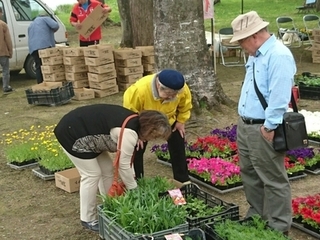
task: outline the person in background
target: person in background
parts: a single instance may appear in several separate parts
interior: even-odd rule
[[[84,227],[98,233],[99,227],[96,215],[96,198],[97,188],[101,194],[106,194],[111,186],[113,181],[113,161],[109,152],[117,152],[117,145],[122,124],[128,116],[137,114],[121,106],[105,104],[96,104],[77,108],[71,111],[64,116],[57,125],[54,131],[56,137],[67,155],[77,168],[81,176],[80,189],[80,213],[81,223]],[[147,141],[159,138],[167,139],[171,133],[171,129],[167,117],[159,111],[141,111],[137,116],[129,120],[124,129],[121,146],[121,153],[119,161],[119,175],[125,185],[127,190],[135,189],[137,185],[134,175],[134,171],[131,165],[131,159],[135,151],[138,139]]]
[[[3,16],[2,8],[0,6],[0,64],[2,68],[2,78],[3,92],[4,94],[8,94],[13,92],[13,90],[9,84],[10,84],[10,74],[9,63],[9,59],[12,58],[13,50],[13,46],[8,26],[5,22],[1,20]]]
[[[32,21],[28,28],[28,44],[29,52],[33,58],[35,62],[36,74],[36,79],[38,84],[43,82],[43,77],[41,68],[42,64],[42,60],[39,56],[39,50],[49,48],[55,47],[54,33],[59,29],[59,25],[53,18],[49,17],[46,13],[42,13]]]
[[[255,11],[250,11],[235,18],[231,23],[234,34],[230,42],[238,42],[244,50],[249,53],[249,57],[245,67],[246,71],[245,78],[242,87],[238,107],[238,112],[240,116],[237,126],[237,141],[241,175],[242,180],[247,201],[250,206],[245,218],[256,214],[260,215],[263,219],[267,220],[270,227],[287,235],[290,228],[292,219],[291,206],[291,190],[290,185],[284,164],[285,152],[278,152],[274,150],[273,145],[274,131],[277,126],[282,123],[283,115],[287,110],[291,97],[291,90],[294,83],[294,76],[296,72],[296,68],[295,61],[290,49],[277,40],[275,36],[270,34],[267,29],[269,23],[262,20]],[[255,90],[254,81],[269,106],[264,110]]]
[[[192,106],[191,99],[191,94],[189,88],[185,83],[185,79],[181,73],[172,69],[164,69],[158,73],[146,76],[142,78],[128,88],[125,92],[123,98],[123,106],[137,113],[138,113],[144,110],[157,110],[162,112],[167,116],[172,127],[172,133],[168,141],[168,146],[173,172],[174,179],[186,184],[190,182],[187,165],[185,150],[185,122],[190,118]],[[137,179],[144,176],[143,161],[143,155],[145,151],[147,143],[140,141],[138,148],[140,148],[135,155],[134,164],[135,171]]]
[[[82,26],[81,23],[93,10],[96,6],[101,5],[102,8],[104,13],[109,13],[111,12],[111,8],[109,6],[98,1],[92,0],[78,0],[78,3],[75,4],[71,12],[70,18],[70,22],[72,26],[79,30]],[[79,34],[79,43],[80,47],[86,47],[86,46],[99,44],[102,37],[101,29],[100,25],[89,37],[90,38],[86,38]]]

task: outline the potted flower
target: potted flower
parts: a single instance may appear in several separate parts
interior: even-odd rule
[[[221,129],[218,128],[211,131],[211,135],[215,135],[220,137],[222,138],[226,138],[232,142],[235,142],[236,140],[236,135],[237,125],[232,125],[225,128]]]
[[[292,163],[291,161],[290,163],[290,159],[289,157],[285,157],[284,162],[285,160],[285,165],[286,171],[288,175],[289,178],[292,177],[298,176],[303,174],[303,172],[305,169],[305,163],[304,159],[300,158],[296,159],[298,160]]]
[[[4,146],[4,152],[8,162],[10,164],[18,166],[23,166],[28,167],[26,166],[32,165],[41,158],[41,152],[43,149],[43,143],[53,138],[52,130],[55,126],[54,125],[42,127],[43,126],[36,126],[32,125],[29,129],[22,129],[15,131],[11,133],[4,134],[2,135],[6,138],[1,142]]]
[[[68,169],[74,167],[74,165],[70,159],[68,157],[63,151],[60,145],[55,138],[53,141],[46,141],[45,145],[45,149],[41,152],[41,159],[39,162],[39,167],[42,172],[47,175],[51,175],[55,173],[56,172]]]
[[[294,222],[296,222],[299,224],[303,224],[303,227],[317,234],[320,234],[320,194],[316,194],[316,195],[304,197],[299,197],[292,200],[293,218]]]
[[[188,167],[190,175],[221,190],[225,190],[226,188],[230,188],[229,183],[233,187],[236,182],[240,182],[240,167],[228,161],[226,161],[220,158],[211,158],[209,159],[203,158],[199,159],[189,159]]]
[[[305,168],[308,170],[313,171],[317,171],[315,170],[320,169],[320,151],[319,149],[317,154],[316,154],[311,158],[306,159],[305,162]]]
[[[162,161],[169,162],[170,158],[169,150],[168,149],[168,144],[166,143],[162,143],[164,144],[156,144],[152,147],[150,151],[156,155],[158,159]]]

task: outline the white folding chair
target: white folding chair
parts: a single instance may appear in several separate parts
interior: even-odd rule
[[[276,23],[278,28],[278,39],[280,39],[284,45],[294,48],[295,47],[300,47],[302,44],[302,42],[299,36],[299,31],[297,27],[295,25],[294,21],[291,17],[285,16],[281,16],[276,19]]]
[[[308,15],[303,16],[303,22],[305,27],[306,33],[307,34],[309,43],[312,45],[313,41],[312,42],[312,37],[310,33],[313,29],[317,28],[320,29],[320,17],[316,15],[312,14],[308,14]]]
[[[237,43],[231,43],[229,42],[233,35],[233,29],[230,27],[226,28],[221,28],[219,31],[219,49],[221,60],[221,64],[222,64],[227,67],[236,66],[244,66],[246,62],[246,57],[244,52],[240,45],[236,42]],[[224,55],[224,51],[230,49],[234,49],[234,50],[239,52],[239,57],[238,61],[226,61]]]

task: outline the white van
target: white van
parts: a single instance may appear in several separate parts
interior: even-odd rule
[[[33,19],[41,13],[45,12],[50,16],[56,20],[59,25],[59,30],[55,33],[55,37],[56,43],[67,44],[67,33],[66,29],[64,25],[61,21],[54,13],[45,3],[40,0],[0,0],[0,6],[3,12],[3,19],[1,19],[7,23],[12,38],[13,46],[13,56],[10,60],[10,67],[11,73],[19,73],[24,67],[27,76],[31,78],[35,78],[35,66],[34,61],[28,50],[28,28]]]

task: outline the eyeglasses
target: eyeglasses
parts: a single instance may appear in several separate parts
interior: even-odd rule
[[[245,41],[251,37],[253,36],[251,35],[243,39],[238,40],[238,42],[240,45],[244,43]]]

